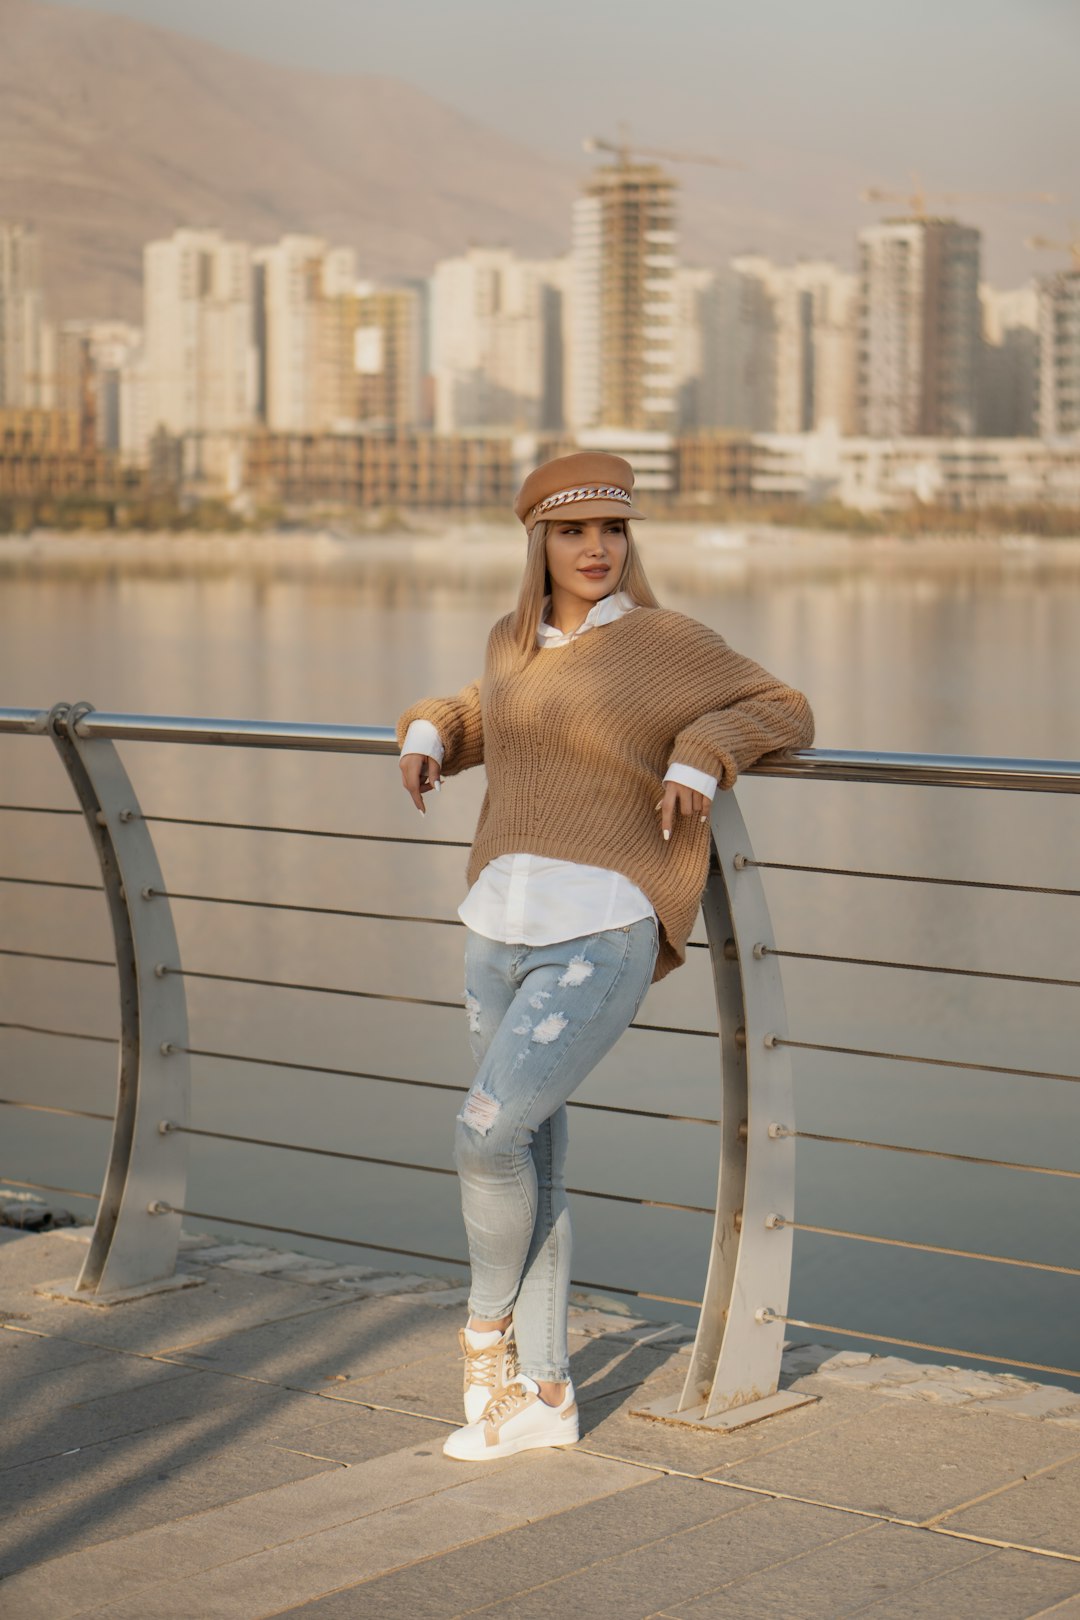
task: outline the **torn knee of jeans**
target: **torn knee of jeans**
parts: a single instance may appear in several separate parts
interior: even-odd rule
[[[529,998],[529,1004],[532,1009],[537,1010],[542,1010],[544,1004],[551,996],[551,991],[542,990],[537,992]]]
[[[571,959],[558,983],[560,989],[577,987],[586,982],[595,970],[595,964],[587,960],[584,955],[579,954]]]
[[[530,1033],[532,1026],[526,1017],[519,1025],[513,1027],[512,1033],[516,1035],[526,1035]]]
[[[567,1025],[568,1020],[560,1014],[551,1012],[532,1029],[532,1041],[541,1044],[549,1044],[557,1039]]]
[[[468,1020],[468,1028],[471,1033],[479,1033],[481,1005],[479,1001],[471,991],[466,989],[464,997],[464,1005]]]
[[[501,1109],[499,1100],[478,1086],[474,1086],[468,1094],[458,1118],[460,1122],[470,1127],[480,1135],[488,1134],[495,1122]]]

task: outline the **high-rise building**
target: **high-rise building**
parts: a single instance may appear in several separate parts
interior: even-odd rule
[[[979,279],[980,232],[953,220],[920,218],[883,222],[860,231],[857,384],[858,431],[871,437],[922,436],[970,436],[976,431],[980,336]]]
[[[1002,291],[983,284],[980,288],[982,319],[979,389],[979,434],[988,437],[1028,437],[1034,435],[1037,412],[1039,299],[1034,285]]]
[[[473,247],[464,255],[437,263],[431,285],[431,368],[434,380],[436,431],[443,434],[495,428],[519,432],[558,427],[561,414],[561,306],[558,265],[520,259],[505,248]]]
[[[48,404],[48,374],[47,335],[44,323],[40,243],[36,233],[25,225],[0,223],[0,407],[31,408]]]
[[[251,253],[247,243],[226,241],[218,230],[180,229],[169,239],[148,243],[144,253],[146,408],[150,434],[162,429],[171,435],[225,433],[245,428],[253,422],[255,397],[255,355],[253,346]]]
[[[1041,438],[1080,433],[1080,270],[1080,266],[1041,279],[1039,293],[1038,430]]]
[[[677,424],[679,382],[676,281],[677,257],[675,182],[660,166],[621,160],[594,172],[573,208],[573,278],[568,387],[570,425],[577,429],[606,426],[632,430],[672,432]]]
[[[332,302],[353,292],[356,280],[355,254],[351,248],[330,248],[322,238],[287,234],[276,245],[257,250],[254,255],[255,329],[258,354],[258,414],[273,432],[316,432],[328,426],[326,400],[320,372],[325,360],[327,321],[333,321]]]

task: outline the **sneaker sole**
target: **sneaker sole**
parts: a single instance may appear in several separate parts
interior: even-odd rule
[[[516,1440],[505,1442],[493,1447],[487,1447],[482,1454],[476,1455],[469,1451],[458,1451],[452,1448],[453,1436],[449,1437],[442,1448],[444,1455],[456,1460],[484,1462],[498,1460],[528,1449],[562,1449],[578,1443],[581,1434],[576,1433],[563,1439],[555,1440],[540,1436],[530,1437],[522,1437]]]

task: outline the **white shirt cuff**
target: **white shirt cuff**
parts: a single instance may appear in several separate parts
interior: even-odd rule
[[[444,746],[436,727],[429,721],[422,719],[416,719],[409,725],[401,750],[401,755],[416,753],[432,757],[441,767],[444,757]]]
[[[712,801],[717,789],[717,778],[707,773],[683,764],[671,763],[663,780],[676,782],[699,792]]]

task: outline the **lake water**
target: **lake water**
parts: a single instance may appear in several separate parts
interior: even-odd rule
[[[345,541],[328,537],[9,540],[0,544],[0,706],[36,707],[84,699],[101,709],[388,725],[414,697],[456,690],[478,672],[488,625],[512,604],[522,552],[511,531],[461,524],[446,532]],[[325,1072],[337,1068],[467,1085],[472,1069],[461,1013],[334,996],[334,986],[460,1000],[461,929],[225,905],[218,900],[263,900],[452,918],[463,885],[464,851],[155,823],[159,848],[186,969],[326,987],[319,993],[187,979],[191,1045],[222,1056],[193,1057],[193,1123],[202,1127],[449,1168],[455,1095]],[[1080,680],[1080,544],[863,541],[648,525],[639,536],[660,599],[700,618],[812,698],[822,747],[1077,759]],[[902,970],[788,959],[783,976],[791,1037],[815,1043],[1069,1074],[1080,1072],[1078,899],[768,870],[765,881],[780,948],[915,964]],[[758,857],[768,860],[1080,890],[1077,797],[746,780],[737,789]],[[1080,1278],[799,1232],[790,1314],[817,1322],[1052,1365],[1080,1368]],[[796,1219],[809,1224],[1075,1268],[1080,1265],[1078,1180],[809,1141],[799,1143]],[[801,1049],[794,1052],[797,1125],[805,1130],[1080,1172],[1079,1087],[1071,1082]],[[390,760],[136,743],[122,750],[146,814],[338,831],[469,839],[483,788],[477,773],[451,781],[421,821]],[[193,1137],[190,1208],[240,1218],[459,1257],[464,1251],[453,1178]],[[716,1130],[578,1110],[572,1120],[571,1185],[708,1207],[715,1199]],[[701,1295],[711,1223],[709,1217],[575,1197],[576,1277],[693,1300]],[[716,1116],[715,1042],[631,1031],[584,1086],[582,1099]],[[109,1047],[0,1029],[2,1096],[103,1113],[113,1108],[115,1054]],[[116,995],[112,969],[0,956],[0,1019],[115,1035]],[[2,1171],[12,1178],[92,1191],[105,1164],[108,1124],[5,1108]],[[110,958],[111,942],[101,895],[0,882],[0,947]],[[98,872],[77,818],[2,813],[0,874],[95,882]],[[71,806],[69,783],[45,738],[0,738],[3,804]],[[707,957],[702,951],[649,995],[642,1019],[705,1028],[713,1017]],[[1069,986],[926,973],[919,963],[1075,981]],[[376,1253],[280,1238],[284,1245],[377,1262]]]

